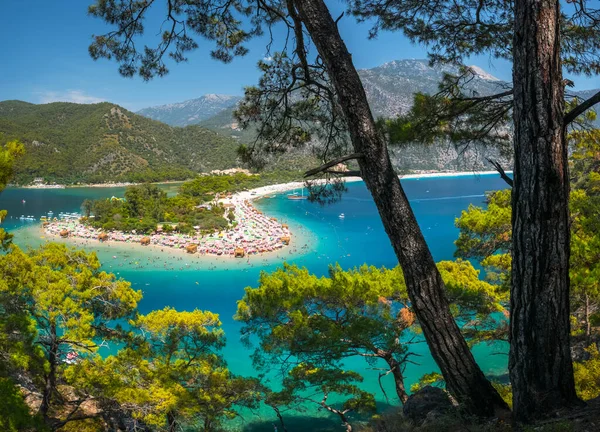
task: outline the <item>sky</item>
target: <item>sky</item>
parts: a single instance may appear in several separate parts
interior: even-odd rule
[[[258,38],[248,44],[249,54],[228,64],[211,59],[210,50],[213,44],[198,37],[199,48],[190,54],[188,62],[178,64],[168,63],[170,72],[167,76],[146,82],[139,77],[125,78],[119,75],[117,62],[102,59],[94,62],[87,52],[92,36],[106,33],[110,28],[99,19],[88,16],[87,9],[92,0],[0,0],[0,50],[3,62],[0,68],[0,100],[18,99],[33,103],[47,103],[57,101],[66,101],[80,103],[113,102],[133,111],[152,106],[183,101],[211,93],[241,95],[245,86],[255,84],[260,76],[256,62],[268,55],[266,48],[267,38]],[[352,55],[356,68],[371,68],[393,60],[426,58],[426,49],[409,42],[400,32],[383,32],[374,40],[368,40],[369,23],[357,23],[352,16],[344,16],[339,23],[340,31]],[[476,65],[503,80],[510,80],[511,73],[510,63],[491,59],[483,56],[469,59],[466,63]],[[158,32],[161,20],[161,9],[155,8],[149,16],[146,28],[147,40],[151,41]],[[577,89],[582,90],[600,87],[600,79],[594,78],[569,77],[575,81]],[[332,15],[338,17],[344,10],[344,1],[328,0]],[[281,40],[283,35],[276,33],[276,39]]]

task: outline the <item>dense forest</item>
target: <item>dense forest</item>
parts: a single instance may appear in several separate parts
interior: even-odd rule
[[[103,182],[181,180],[193,177],[196,173],[229,168],[236,166],[236,142],[200,127],[175,128],[130,112],[114,104],[102,103],[89,105],[66,103],[54,103],[43,105],[36,105],[18,101],[0,102],[0,130],[4,140],[20,139],[28,150],[17,168],[14,180],[19,183],[28,183],[38,176],[48,182],[65,183],[99,183]]]
[[[170,197],[156,185],[146,184],[130,186],[126,188],[124,199],[114,198],[91,201],[86,199],[82,204],[86,223],[96,228],[101,228],[106,231],[115,230],[126,232],[151,233],[156,231],[158,224],[162,224],[162,230],[166,232],[174,231],[184,234],[194,233],[198,230],[205,232],[225,229],[235,222],[234,213],[225,211],[224,207],[218,203],[218,197],[222,198],[229,194],[282,181],[290,173],[280,172],[273,172],[263,174],[249,175],[242,173],[227,175],[203,175],[182,184],[177,195]],[[207,202],[211,205],[200,207]]]
[[[108,103],[89,104],[57,103],[38,105],[17,101],[0,101],[0,143],[19,138],[27,150],[16,171],[13,182],[26,185],[36,178],[43,178],[45,182],[62,184],[120,182],[157,182],[167,180],[184,180],[195,177],[197,173],[233,168],[241,165],[237,153],[239,143],[235,140],[199,126],[172,127],[136,114],[116,105]],[[297,179],[302,170],[314,163],[315,158],[308,153],[304,155],[296,154],[292,157],[284,154],[270,159],[264,170],[271,174],[280,173],[283,180],[290,177],[285,173],[294,171]]]

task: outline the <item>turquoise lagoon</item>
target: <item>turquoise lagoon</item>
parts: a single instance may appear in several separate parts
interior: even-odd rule
[[[240,325],[231,319],[245,287],[256,285],[260,271],[273,271],[284,261],[307,267],[312,273],[326,274],[329,263],[338,262],[344,269],[366,264],[377,266],[394,267],[397,261],[369,193],[362,182],[348,183],[348,190],[339,202],[324,206],[306,201],[291,201],[283,194],[255,201],[257,206],[268,215],[288,222],[294,235],[292,248],[266,258],[255,256],[248,260],[193,258],[180,254],[103,245],[93,242],[83,247],[97,251],[105,269],[131,282],[134,288],[143,290],[144,297],[139,307],[142,313],[168,306],[181,310],[203,309],[219,313],[228,342],[223,354],[233,372],[250,376],[253,372],[248,350],[240,342]],[[496,175],[467,175],[401,180],[436,262],[453,258],[455,240],[458,234],[453,222],[470,204],[484,205],[485,192],[505,188],[506,184]],[[82,200],[124,195],[124,188],[21,189],[9,188],[0,195],[0,209],[8,209],[9,215],[2,226],[15,234],[15,243],[22,247],[39,245],[43,240],[38,223],[18,221],[20,215],[40,217],[51,210],[55,213],[79,211]],[[486,374],[500,376],[507,372],[506,346],[481,345],[474,348],[475,356]],[[424,342],[413,346],[411,350],[421,356],[414,358],[418,365],[409,364],[405,372],[408,387],[423,374],[437,370]],[[269,410],[246,413],[234,423],[237,430],[273,430],[272,424],[276,419]],[[338,422],[329,423],[326,414],[312,410],[296,416],[297,430],[327,430],[340,428]],[[350,365],[365,376],[364,387],[375,394],[383,409],[387,403],[377,381],[379,371],[359,360]],[[390,377],[385,387],[390,403],[397,404]],[[323,417],[323,423],[312,421],[309,426],[302,422],[302,415]],[[168,192],[174,193],[175,186],[167,185]],[[289,430],[295,430],[292,420]]]

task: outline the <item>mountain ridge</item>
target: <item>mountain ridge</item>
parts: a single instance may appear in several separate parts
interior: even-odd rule
[[[18,139],[24,142],[27,151],[17,164],[16,181],[23,183],[37,177],[56,182],[93,182],[129,180],[164,180],[188,178],[194,173],[237,166],[237,143],[232,139],[196,125],[183,128],[176,128],[136,114],[112,103],[82,104],[59,102],[38,105],[20,101],[2,101],[0,105],[0,130],[3,140]]]
[[[207,94],[198,98],[190,99],[180,102],[149,107],[140,110],[135,113],[174,126],[179,126],[184,127],[189,125],[196,124],[213,116],[225,109],[233,106],[243,98],[240,96],[216,94]]]

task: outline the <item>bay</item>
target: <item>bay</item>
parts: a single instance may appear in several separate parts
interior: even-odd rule
[[[142,313],[170,306],[178,310],[208,309],[219,314],[227,337],[227,345],[223,352],[232,372],[244,375],[254,374],[249,356],[250,352],[240,341],[240,325],[233,320],[237,300],[241,299],[245,286],[256,286],[260,271],[273,271],[284,261],[306,267],[317,275],[326,274],[329,265],[338,262],[344,269],[366,264],[391,268],[398,264],[369,192],[362,182],[348,183],[348,190],[339,202],[324,206],[304,200],[293,201],[280,194],[274,198],[257,200],[255,205],[265,213],[289,223],[293,234],[302,234],[294,238],[296,250],[292,253],[283,252],[277,257],[269,258],[253,257],[248,260],[194,260],[164,253],[157,257],[138,251],[124,251],[94,243],[85,248],[97,251],[104,268],[131,282],[134,288],[143,290],[144,297],[139,306]],[[436,261],[453,259],[458,230],[454,225],[455,218],[471,204],[484,205],[485,192],[506,188],[506,184],[496,175],[469,174],[450,177],[403,179],[402,183],[429,246]],[[47,240],[42,238],[38,223],[17,220],[20,215],[39,217],[51,210],[55,213],[80,211],[82,200],[124,195],[125,188],[8,189],[0,195],[0,209],[8,209],[9,215],[2,226],[15,235],[15,243],[21,247],[36,246]],[[506,345],[498,344],[493,346],[481,345],[474,348],[474,353],[485,374],[500,376],[506,373]],[[409,364],[405,372],[407,388],[422,375],[437,370],[425,344],[412,346],[412,351],[420,355],[414,360],[419,364]],[[268,430],[274,415],[266,409],[246,414],[231,425],[236,429],[253,430]],[[375,393],[379,403],[385,408],[386,402],[377,380],[379,372],[358,359],[348,365],[365,376],[364,388]],[[396,404],[391,379],[384,386],[392,404]],[[170,194],[175,193],[177,185],[164,185]]]

